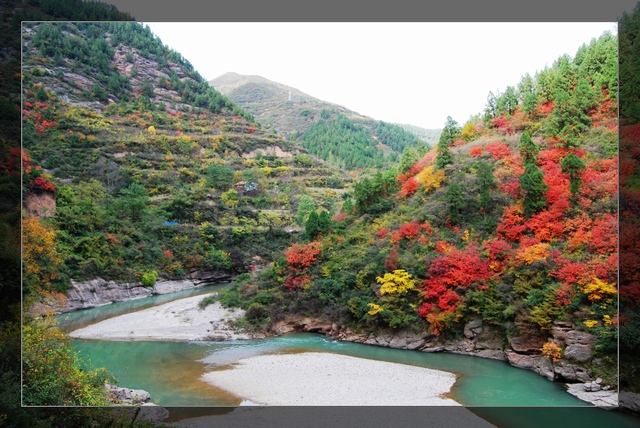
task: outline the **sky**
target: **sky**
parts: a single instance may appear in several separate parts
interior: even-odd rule
[[[581,45],[599,37],[607,30],[616,35],[616,24],[612,22],[580,23],[383,23],[240,23],[236,22],[202,23],[160,23],[144,22],[164,44],[182,54],[206,80],[211,80],[228,72],[259,76],[290,86],[319,99],[337,104],[374,119],[392,123],[406,123],[430,129],[442,128],[449,115],[462,126],[472,115],[484,112],[489,92],[503,92],[508,85],[516,86],[525,73],[533,75],[565,53],[573,57]]]

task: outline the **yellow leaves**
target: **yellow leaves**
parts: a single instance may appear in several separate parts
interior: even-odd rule
[[[550,359],[554,362],[558,362],[561,358],[562,352],[561,348],[553,342],[548,342],[543,345],[541,350],[543,355]]]
[[[598,323],[598,321],[596,320],[587,320],[583,323],[585,324],[587,328],[591,328],[597,325]]]
[[[539,243],[526,248],[518,253],[516,256],[516,259],[529,265],[533,264],[534,262],[546,260],[550,254],[550,245],[547,243]]]
[[[441,186],[442,182],[444,181],[445,175],[443,170],[439,170],[434,173],[433,170],[435,166],[431,165],[426,167],[419,173],[415,176],[418,181],[422,184],[426,192],[437,189]]]
[[[617,291],[614,283],[607,283],[597,278],[594,278],[594,281],[587,285],[583,288],[583,292],[588,295],[588,299],[592,302],[599,302],[603,298],[605,294],[614,295]]]
[[[470,238],[470,234],[468,229],[465,229],[463,233],[462,240],[465,242],[469,242]]]
[[[376,281],[382,285],[380,289],[380,294],[394,294],[398,293],[401,294],[405,293],[409,290],[414,288],[415,284],[415,280],[412,279],[410,274],[404,270],[400,269],[396,269],[391,273],[385,273],[384,277],[376,277]]]
[[[328,266],[324,265],[321,269],[322,273],[322,276],[327,278],[331,276],[331,270]]]
[[[34,217],[24,218],[22,225],[22,250],[25,273],[30,281],[35,281],[34,285],[42,287],[58,277],[56,271],[57,265],[63,262],[55,250],[55,232],[42,224],[38,218]]]
[[[368,303],[368,306],[372,308],[372,309],[367,312],[370,315],[375,315],[380,312],[384,310],[383,309],[381,306],[374,303]]]

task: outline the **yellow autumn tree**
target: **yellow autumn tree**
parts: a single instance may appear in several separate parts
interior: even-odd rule
[[[376,277],[376,281],[381,284],[380,293],[383,294],[402,294],[415,287],[415,281],[407,271],[400,269],[396,269],[391,273],[387,272],[383,277]]]
[[[434,173],[434,167],[435,166],[431,165],[426,167],[419,173],[415,176],[418,181],[422,184],[426,192],[437,189],[440,187],[445,178],[445,174],[443,170],[439,170]]]
[[[368,306],[372,308],[367,313],[370,315],[374,315],[378,313],[383,311],[383,309],[381,306],[374,303],[368,303]]]
[[[614,283],[608,283],[599,279],[600,278],[594,278],[594,280],[583,288],[583,292],[587,295],[589,300],[594,303],[602,300],[605,295],[611,296],[615,295],[617,291]]]
[[[24,219],[22,223],[22,248],[24,271],[24,283],[27,292],[36,289],[47,290],[51,290],[52,286],[51,283],[59,277],[58,270],[58,266],[62,261],[55,248],[55,232],[41,223],[37,217],[30,217]]]
[[[516,259],[529,265],[533,264],[534,262],[546,260],[549,256],[551,254],[550,245],[546,243],[539,243],[525,248],[516,255]]]

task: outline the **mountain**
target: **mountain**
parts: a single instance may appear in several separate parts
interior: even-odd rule
[[[322,110],[336,111],[358,121],[373,122],[373,119],[367,118],[336,104],[323,101],[306,94],[295,88],[278,83],[256,75],[242,75],[234,72],[230,72],[209,81],[209,84],[244,109],[251,112],[266,129],[272,129],[287,138],[304,134],[319,116]]]
[[[226,95],[235,103],[254,115],[258,121],[267,129],[271,129],[289,139],[295,140],[312,153],[328,162],[349,170],[360,168],[388,166],[398,161],[400,154],[408,147],[415,148],[437,142],[432,132],[422,132],[430,138],[419,138],[397,125],[383,122],[361,115],[342,106],[317,99],[291,87],[271,81],[260,76],[247,76],[234,73],[228,73],[208,82],[215,88]]]

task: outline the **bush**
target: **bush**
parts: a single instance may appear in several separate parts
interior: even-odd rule
[[[151,270],[144,273],[141,277],[141,282],[143,286],[148,287],[153,287],[155,284],[158,275],[156,271],[155,270]]]

